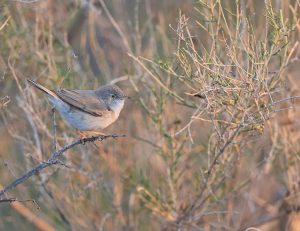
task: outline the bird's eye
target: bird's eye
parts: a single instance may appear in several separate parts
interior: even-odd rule
[[[113,94],[111,96],[113,100],[115,97],[115,95]]]

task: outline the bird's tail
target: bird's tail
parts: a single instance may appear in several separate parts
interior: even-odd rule
[[[49,96],[53,96],[51,97],[57,98],[57,95],[52,91],[48,89],[34,81],[30,79],[27,79],[28,82],[35,87],[40,90],[47,94]]]

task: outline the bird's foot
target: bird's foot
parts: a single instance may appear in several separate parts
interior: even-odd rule
[[[79,137],[81,144],[85,145],[83,144],[85,144],[85,140],[87,137],[84,133],[77,129],[76,128],[76,132],[79,136]]]

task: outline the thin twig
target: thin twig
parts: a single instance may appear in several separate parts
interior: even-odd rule
[[[17,186],[25,181],[34,175],[37,174],[47,167],[51,166],[52,165],[59,164],[61,163],[58,158],[63,155],[66,151],[80,144],[84,145],[86,143],[97,141],[97,140],[102,141],[109,138],[114,138],[125,137],[125,135],[98,135],[100,136],[95,136],[87,138],[80,139],[70,144],[64,146],[64,147],[57,151],[52,153],[52,155],[48,160],[44,161],[37,165],[27,172],[15,180],[7,186],[2,190],[0,192],[0,199],[6,199],[5,194],[13,189]]]
[[[51,200],[51,202],[56,210],[55,212],[58,213],[58,214],[63,222],[69,227],[71,227],[71,223],[70,222],[64,213],[58,205],[57,202],[54,197],[52,193],[52,191],[47,188],[46,182],[42,182],[42,184],[41,185],[46,194],[48,195]]]
[[[284,218],[288,215],[290,211],[283,211],[273,216],[268,217],[261,220],[254,224],[247,226],[242,227],[237,230],[242,231],[249,230],[255,230],[254,228],[258,229],[256,230],[261,230],[258,228],[256,228],[261,226],[263,225],[274,221],[280,219],[284,217]]]
[[[5,198],[7,199],[2,199],[1,198],[0,203],[10,202],[8,203],[19,202],[23,203],[27,202],[31,202],[35,205],[37,209],[41,209],[40,208],[35,200],[32,199],[20,200],[16,198]]]
[[[8,17],[5,21],[0,27],[0,31],[7,25],[9,20],[10,20],[11,16],[8,16]]]
[[[1,109],[7,106],[7,105],[10,101],[10,98],[7,96],[6,96],[0,99],[0,109]]]
[[[17,97],[18,106],[23,110],[25,114],[31,128],[33,133],[33,137],[34,139],[37,152],[37,156],[39,161],[41,161],[43,157],[42,156],[42,146],[40,137],[37,126],[36,125],[33,119],[33,117],[29,110],[25,101],[23,100],[24,98]]]
[[[138,136],[133,136],[133,138],[139,141],[141,141],[146,143],[154,147],[154,148],[161,149],[163,148],[151,141]]]
[[[0,202],[1,203],[9,202],[9,203],[17,201],[17,198],[9,198],[5,199],[1,199]]]
[[[130,47],[129,43],[125,35],[121,29],[119,25],[111,14],[106,5],[104,1],[103,0],[99,0],[99,2],[101,5],[105,13],[113,26],[121,38],[123,43],[126,48],[127,52],[133,53]]]
[[[53,137],[54,135],[53,140],[53,147],[54,153],[57,149],[57,145],[56,130],[57,126],[56,121],[55,112],[56,110],[54,106],[52,109],[52,114],[53,130]]]
[[[189,216],[189,215],[193,213],[198,206],[197,205],[198,203],[201,199],[204,193],[205,189],[207,189],[208,183],[212,175],[213,170],[215,167],[219,159],[228,147],[229,146],[231,145],[235,137],[236,137],[242,126],[242,124],[240,124],[228,139],[221,149],[219,151],[212,161],[207,171],[207,176],[204,183],[203,184],[198,195],[196,197],[193,202],[186,210],[183,215],[177,219],[177,224],[179,224],[179,227]]]
[[[272,103],[271,105],[274,106],[274,105],[288,101],[291,101],[295,99],[300,99],[300,96],[290,96],[292,97],[285,98]]]

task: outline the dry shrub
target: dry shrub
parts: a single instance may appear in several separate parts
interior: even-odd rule
[[[299,133],[296,125],[297,111],[294,107],[298,92],[295,76],[298,71],[299,1],[217,1],[200,0],[192,4],[179,1],[123,1],[118,3],[100,0],[93,4],[88,1],[61,1],[47,0],[28,4],[20,1],[2,3],[0,22],[0,72],[1,79],[0,106],[2,116],[1,135],[1,185],[6,185],[14,178],[50,156],[53,151],[53,132],[50,105],[40,94],[27,86],[25,78],[33,78],[49,87],[91,88],[110,81],[118,83],[134,100],[128,101],[119,121],[105,132],[127,134],[127,139],[108,141],[97,146],[86,145],[70,150],[62,161],[66,164],[49,168],[18,187],[12,194],[20,199],[34,199],[40,208],[27,202],[22,203],[33,212],[26,217],[17,206],[10,206],[2,203],[0,229],[33,229],[32,225],[40,229],[39,220],[58,230],[245,230],[251,226],[264,230],[281,230],[297,226],[298,191],[299,179]],[[69,142],[75,137],[73,131],[57,117],[58,148]],[[26,218],[26,226],[17,213]],[[34,222],[28,217],[35,217]]]

